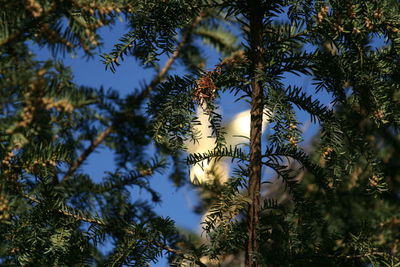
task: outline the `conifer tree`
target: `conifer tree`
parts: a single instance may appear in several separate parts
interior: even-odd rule
[[[393,0],[310,1],[274,0],[123,0],[119,1],[29,0],[23,2],[0,0],[0,165],[0,263],[7,266],[143,266],[156,261],[162,253],[168,253],[172,266],[366,266],[396,266],[400,264],[399,239],[399,161],[400,87],[399,82],[400,4]],[[171,220],[156,215],[148,202],[131,198],[128,188],[135,186],[147,190],[156,202],[160,197],[149,185],[148,180],[156,171],[168,177],[168,164],[173,163],[170,177],[178,186],[188,180],[184,162],[185,143],[203,138],[196,130],[196,108],[201,108],[208,117],[216,147],[206,153],[190,154],[186,159],[187,164],[198,164],[205,160],[232,159],[235,169],[226,183],[215,182],[198,185],[200,191],[208,193],[206,204],[208,211],[203,227],[207,241],[194,241],[181,233]],[[128,57],[136,58],[144,67],[155,69],[157,73],[147,85],[123,98],[116,91],[80,86],[73,82],[73,74],[62,62],[40,61],[28,50],[30,42],[49,49],[55,54],[82,50],[90,58],[101,43],[98,28],[114,25],[119,15],[129,22],[129,29],[112,50],[102,55],[104,66],[112,72]],[[251,105],[250,139],[248,148],[226,146],[221,116],[218,112],[219,100],[226,92]],[[117,167],[97,182],[84,171],[82,164],[102,144],[115,151]],[[310,150],[304,149],[297,110],[305,111],[321,129]],[[221,61],[212,70],[204,69],[207,53],[200,44],[202,40],[221,53]],[[315,89],[287,83],[284,79],[288,73],[312,77]],[[178,61],[186,67],[187,75],[169,76],[168,72]],[[312,94],[313,90],[325,92],[332,100],[331,107]],[[112,252],[103,256],[99,243],[111,240]],[[153,156],[143,152],[153,143],[157,148]],[[266,136],[262,136],[263,119],[269,123]],[[168,56],[166,62],[159,62],[162,55]]]

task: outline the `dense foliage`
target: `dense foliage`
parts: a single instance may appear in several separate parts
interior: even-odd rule
[[[145,266],[167,252],[171,263],[178,266],[306,266],[398,266],[400,262],[399,242],[400,238],[400,137],[400,4],[396,0],[302,1],[282,0],[122,0],[116,1],[50,0],[0,1],[0,175],[0,264],[7,266]],[[187,165],[223,157],[231,158],[235,168],[227,183],[216,182],[197,185],[203,199],[201,210],[208,210],[203,226],[205,238],[189,236],[180,231],[170,219],[154,214],[151,203],[131,197],[129,188],[136,187],[149,191],[155,203],[160,197],[149,185],[148,179],[156,172],[168,177],[178,186],[188,181]],[[73,74],[62,62],[38,61],[29,49],[32,44],[51,50],[55,54],[82,50],[90,59],[101,44],[100,27],[115,25],[120,15],[128,22],[129,28],[110,52],[101,55],[105,68],[115,72],[127,57],[134,57],[146,68],[153,68],[157,73],[149,83],[126,97],[121,97],[117,91],[81,86],[73,82]],[[219,107],[219,99],[229,93],[252,104],[250,146],[238,148],[226,146]],[[80,165],[102,144],[112,149],[116,156],[117,169],[109,171],[105,177],[90,177]],[[199,122],[195,112],[200,108],[208,115],[216,147],[206,153],[184,155],[185,143],[204,137],[194,128]],[[310,148],[305,149],[298,110],[306,112],[321,129]],[[312,77],[314,85],[312,89],[289,83],[284,78],[290,74]],[[221,61],[211,69],[204,69],[208,55],[203,42],[220,52]],[[169,77],[168,72],[176,62],[185,66],[186,75]],[[332,101],[330,106],[313,94],[313,90],[327,94]],[[262,115],[269,123],[266,136],[261,136]],[[113,250],[105,256],[101,251],[102,242],[108,242]],[[159,59],[168,56],[163,66]]]

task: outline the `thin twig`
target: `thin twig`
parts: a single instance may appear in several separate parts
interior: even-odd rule
[[[390,219],[380,223],[379,225],[380,227],[384,227],[388,226],[391,227],[395,227],[400,225],[400,219],[399,219],[395,217],[394,217]]]
[[[196,26],[201,20],[205,14],[201,14],[195,18],[193,22],[190,26],[182,35],[182,37],[175,50],[171,56],[166,62],[162,68],[158,73],[151,81],[148,86],[144,89],[138,97],[139,103],[148,97],[148,96],[163,79],[171,67],[174,62],[180,54],[189,37],[193,30]],[[62,182],[69,180],[74,173],[81,165],[94,150],[99,146],[110,133],[114,130],[115,126],[113,123],[112,125],[105,129],[78,158],[70,167],[62,180]]]
[[[147,97],[150,92],[154,90],[154,89],[162,80],[165,76],[168,71],[171,67],[175,60],[177,59],[181,52],[194,28],[199,24],[202,19],[204,15],[205,14],[201,14],[195,18],[193,22],[190,26],[182,35],[182,37],[178,45],[175,50],[171,56],[167,61],[163,67],[159,72],[152,80],[150,83],[142,93],[139,97],[143,98]]]
[[[114,125],[111,125],[102,132],[98,136],[91,144],[78,158],[70,167],[64,177],[62,181],[64,182],[68,180],[79,167],[87,158],[104,140],[114,129]]]

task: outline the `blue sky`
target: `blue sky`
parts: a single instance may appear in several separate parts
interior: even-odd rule
[[[113,88],[119,91],[121,95],[128,94],[145,83],[149,82],[155,73],[149,69],[144,69],[137,64],[133,58],[125,58],[124,62],[117,69],[115,73],[105,69],[105,67],[101,62],[100,54],[104,52],[110,52],[113,44],[117,43],[119,38],[126,32],[123,22],[118,24],[110,30],[109,28],[103,28],[100,32],[104,42],[104,45],[99,53],[95,55],[93,59],[87,60],[83,59],[83,55],[80,51],[77,55],[57,55],[56,59],[62,60],[64,64],[72,68],[74,75],[74,80],[77,84],[95,87]],[[155,175],[151,180],[151,186],[161,194],[162,203],[154,206],[157,213],[163,216],[167,216],[171,218],[181,227],[197,231],[200,229],[199,223],[202,216],[193,213],[193,206],[196,205],[197,199],[195,191],[188,185],[178,189],[170,182],[167,176]],[[105,147],[101,147],[92,153],[83,167],[85,171],[89,173],[95,179],[101,178],[105,171],[110,171],[114,170],[113,153]],[[233,97],[225,95],[221,101],[222,112],[226,121],[237,113],[248,108],[248,104],[243,101],[235,102]],[[306,91],[312,96],[314,93],[310,77],[297,77],[293,75],[288,75],[284,82],[288,84],[293,84],[306,87]],[[45,49],[40,49],[32,45],[32,49],[37,55],[38,59],[45,60],[53,57],[51,53]],[[208,67],[213,67],[218,61],[218,55],[210,49],[206,49],[209,54],[209,58]],[[149,195],[144,191],[132,190],[132,197],[136,199],[141,198],[149,199]],[[316,133],[318,127],[314,126],[309,127],[305,135],[307,141]],[[309,117],[303,112],[298,112],[298,118],[308,127]],[[170,74],[183,74],[183,69],[175,64]],[[329,103],[329,99],[326,94],[322,93],[316,97],[322,99],[324,103]],[[167,259],[161,259],[157,264],[152,264],[152,266],[167,266]]]

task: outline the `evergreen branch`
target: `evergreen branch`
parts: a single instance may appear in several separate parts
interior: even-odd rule
[[[223,157],[229,157],[233,159],[237,159],[243,161],[249,161],[249,160],[248,156],[244,153],[243,153],[241,149],[237,147],[232,148],[232,146],[228,147],[230,148],[226,147],[218,148],[214,150],[209,150],[208,152],[204,153],[195,153],[191,154],[187,157],[186,161],[188,165],[193,165],[201,162],[205,160],[210,160],[214,158],[217,160],[221,159]]]
[[[388,254],[388,253],[376,251],[377,252],[368,252],[363,254],[347,255],[333,255],[329,254],[327,255],[323,255],[324,257],[333,258],[337,258],[352,259],[363,258],[371,256],[387,256]]]
[[[263,158],[267,158],[267,162],[262,162],[267,165],[271,164],[275,164],[278,166],[281,161],[282,161],[281,156],[285,157],[289,161],[290,157],[298,162],[310,172],[312,173],[317,180],[318,184],[327,192],[331,192],[331,188],[328,186],[328,182],[326,178],[327,174],[325,170],[316,164],[315,165],[306,153],[293,147],[278,147],[274,149],[273,147],[268,147],[264,155],[263,154]]]
[[[77,220],[80,221],[89,222],[87,223],[92,223],[100,225],[105,225],[104,221],[98,219],[94,219],[92,218],[86,217],[76,214],[70,212],[66,210],[60,209],[57,211],[67,216],[72,217]]]
[[[162,68],[158,73],[152,80],[148,86],[144,89],[138,97],[139,103],[143,103],[141,102],[148,97],[148,96],[162,80],[164,78],[171,67],[180,54],[182,49],[185,45],[188,40],[189,36],[198,23],[200,22],[204,15],[204,12],[201,15],[195,18],[192,24],[188,30],[183,33],[182,38],[175,50],[171,56]],[[62,180],[62,182],[68,180],[79,167],[87,158],[104,140],[113,130],[114,132],[115,125],[113,124],[100,133],[98,136],[84,152],[78,158],[71,166]]]
[[[291,34],[290,33],[286,36],[282,36],[278,35],[279,37],[277,40],[276,45],[288,42],[292,40],[299,40],[299,41],[303,38],[301,37],[306,37],[311,32],[307,29],[305,29],[305,30]],[[275,34],[276,34],[274,31],[272,32]],[[275,43],[274,44],[275,46]]]
[[[105,226],[106,224],[105,222],[99,219],[96,219],[83,216],[69,211],[64,209],[57,209],[56,211],[69,217],[73,217],[75,219],[79,221],[82,221],[90,223],[94,223],[98,225],[102,225]],[[38,204],[40,204],[43,202],[33,197],[23,193],[21,193],[22,196],[27,199]]]
[[[200,26],[195,30],[194,34],[202,37],[204,43],[209,45],[213,47],[218,51],[225,55],[234,51],[238,49],[236,36],[232,35],[231,31],[227,30],[220,24],[210,28],[204,25]]]
[[[65,209],[57,209],[56,211],[66,216],[71,217],[78,221],[88,222],[89,223],[94,224],[105,227],[109,226],[109,224],[103,220],[92,218],[85,216],[80,215],[76,213],[69,211]],[[206,267],[206,265],[204,264],[198,259],[193,258],[188,256],[184,253],[169,246],[153,240],[152,243],[158,247],[171,253],[179,257],[181,257],[188,260],[194,260],[196,264],[197,264],[202,267]],[[22,193],[21,195],[25,198],[26,198],[33,202],[40,204],[43,202],[31,196]],[[130,235],[134,235],[138,233],[136,233],[130,229],[124,227],[123,231]],[[67,208],[70,209],[72,208]]]
[[[188,260],[193,260],[193,258],[189,257],[184,253],[183,252],[172,248],[168,246],[155,241],[154,244],[160,248],[165,250],[175,255]],[[195,263],[201,267],[207,267],[207,265],[203,263],[198,259],[195,259]]]
[[[367,252],[362,254],[344,255],[323,254],[312,255],[306,254],[308,255],[299,255],[294,258],[300,259],[307,258],[307,259],[312,258],[322,258],[341,259],[350,259],[348,260],[355,259],[359,259],[368,257],[373,256],[390,256],[390,254],[384,252],[378,251],[370,251],[372,252]]]
[[[2,41],[0,41],[0,46],[2,46],[14,41],[27,31],[28,31],[35,27],[34,26],[39,24],[42,21],[49,16],[51,12],[55,11],[57,7],[57,5],[55,2],[49,9],[42,13],[41,14],[41,15],[34,19],[29,23],[23,27],[22,28],[20,31],[16,32],[10,36],[6,39]]]
[[[84,193],[92,192],[94,194],[103,194],[111,191],[116,189],[123,190],[127,186],[137,186],[148,191],[151,195],[154,202],[158,202],[160,198],[157,192],[153,190],[146,178],[152,175],[156,172],[161,173],[159,169],[164,169],[168,166],[167,161],[163,159],[158,161],[156,157],[151,164],[145,163],[136,170],[130,171],[125,173],[118,171],[114,173],[109,172],[102,183],[96,183],[86,175],[75,175],[73,183],[64,184],[66,192],[76,192],[77,194]]]
[[[299,182],[296,178],[298,177],[292,175],[292,171],[287,166],[271,163],[266,164],[266,167],[267,166],[274,170],[278,176],[282,178],[285,183],[285,190],[289,189],[288,190],[289,194],[290,194],[295,198],[303,198],[296,191],[298,187]],[[300,202],[299,199],[295,199],[295,200]]]
[[[294,86],[293,89],[290,85],[285,91],[286,96],[288,100],[296,105],[297,107],[306,111],[310,114],[312,122],[315,122],[317,118],[320,121],[334,121],[334,116],[333,111],[326,106],[322,104],[317,100],[313,100],[311,96],[307,96],[307,94],[303,92],[301,88]]]

